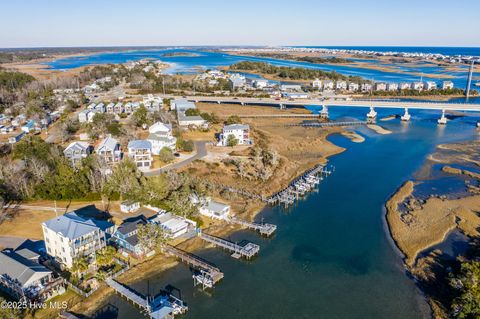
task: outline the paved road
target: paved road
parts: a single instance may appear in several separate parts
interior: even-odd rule
[[[178,169],[184,167],[188,165],[194,161],[202,158],[206,156],[207,154],[206,143],[207,145],[208,141],[196,141],[195,143],[194,141],[196,152],[193,156],[192,156],[180,162],[174,163],[163,167],[158,169],[152,170],[145,172],[144,173],[145,176],[155,176],[167,171]]]
[[[285,99],[277,100],[270,98],[242,98],[203,96],[187,96],[186,98],[191,101],[198,102],[223,103],[234,104],[248,104],[273,105],[277,106],[282,105],[294,105],[298,106],[313,105],[338,106],[364,107],[387,108],[398,108],[443,110],[460,111],[480,111],[480,104],[476,103],[451,103],[443,101],[438,101],[434,102],[428,101],[415,101],[383,100],[371,100],[351,99],[347,100],[341,99],[340,100],[334,99],[321,100],[315,99],[307,99],[287,100]]]

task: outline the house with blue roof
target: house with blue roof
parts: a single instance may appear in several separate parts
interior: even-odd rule
[[[85,219],[74,213],[68,213],[43,222],[42,226],[46,249],[47,254],[55,259],[59,263],[64,265],[68,268],[72,267],[74,260],[81,257],[91,257],[93,262],[95,251],[106,246],[106,232],[112,232],[113,224],[105,221],[98,221],[91,219]]]

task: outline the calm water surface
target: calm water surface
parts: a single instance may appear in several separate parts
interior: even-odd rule
[[[404,272],[400,255],[392,245],[384,224],[384,204],[390,195],[423,164],[425,157],[439,143],[478,138],[478,131],[469,123],[460,118],[450,121],[446,127],[438,128],[436,124],[437,112],[421,112],[412,110],[412,122],[405,124],[397,120],[379,123],[395,132],[390,135],[378,135],[363,127],[357,131],[366,137],[365,143],[355,144],[340,136],[331,136],[330,141],[349,149],[343,153],[331,158],[329,163],[335,167],[335,172],[320,184],[318,192],[313,193],[288,210],[278,207],[266,208],[259,218],[278,225],[278,232],[272,239],[264,239],[252,232],[244,231],[233,234],[231,240],[247,239],[261,245],[260,256],[251,262],[235,260],[221,250],[213,248],[197,252],[203,257],[219,266],[225,273],[225,279],[209,294],[193,288],[190,270],[182,264],[169,270],[137,283],[132,286],[142,293],[156,293],[163,287],[170,284],[180,289],[182,297],[191,308],[185,318],[205,319],[286,318],[386,318],[424,318],[429,316],[428,307],[413,282]],[[139,310],[113,295],[108,301],[118,309],[118,318],[139,318]],[[363,118],[367,110],[335,107],[329,109],[332,118]],[[394,113],[399,110],[379,110],[379,118]]]
[[[420,80],[420,76],[375,70],[359,67],[336,65],[328,65],[294,61],[289,61],[259,57],[237,56],[219,52],[210,52],[198,50],[172,49],[133,51],[91,54],[93,55],[70,57],[56,60],[45,64],[54,69],[63,70],[89,65],[111,63],[122,63],[149,58],[159,59],[172,65],[166,71],[166,73],[195,73],[202,69],[211,69],[230,65],[244,60],[266,62],[279,66],[299,67],[323,70],[326,71],[335,71],[345,75],[360,76],[370,80],[392,82],[397,82],[406,81],[411,82]],[[441,78],[429,78],[429,74],[443,74],[446,76],[453,76],[452,79],[445,77],[444,80],[452,80],[457,87],[465,87],[467,75],[467,69],[463,72],[446,72],[442,68],[434,66],[425,67],[420,66],[415,68],[404,68],[403,71],[422,73],[424,81],[429,80],[438,82],[442,80]],[[173,52],[178,52],[193,53],[193,56],[163,56],[167,53]]]

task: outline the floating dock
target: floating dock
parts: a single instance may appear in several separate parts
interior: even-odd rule
[[[200,232],[198,236],[202,239],[206,241],[231,252],[232,252],[232,257],[237,259],[242,257],[248,260],[252,258],[258,254],[261,246],[249,242],[243,246],[239,245],[228,240],[213,236]]]
[[[135,305],[142,309],[142,313],[153,319],[173,319],[175,315],[184,314],[188,309],[188,308],[183,301],[170,294],[164,294],[156,297],[150,302],[149,298],[144,296],[111,278],[107,278],[104,282],[119,294]]]
[[[209,263],[200,257],[190,253],[184,251],[170,245],[164,245],[162,249],[163,249],[164,253],[174,256],[178,259],[186,264],[196,270],[206,278],[206,282],[208,278],[211,279],[212,287],[224,277],[223,273],[220,269]],[[196,285],[196,280],[202,281],[200,277],[196,278],[194,274],[194,285]]]

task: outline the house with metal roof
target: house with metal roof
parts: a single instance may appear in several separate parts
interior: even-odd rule
[[[152,164],[152,143],[147,140],[133,140],[128,143],[128,157],[132,159],[136,164],[138,168],[142,170],[149,169]]]
[[[0,251],[0,288],[15,298],[19,300],[26,298],[30,300],[45,300],[55,295],[64,291],[63,286],[63,280],[54,279],[51,271],[44,266],[33,260],[25,257],[20,253],[8,250]]]
[[[199,208],[199,212],[203,215],[208,217],[217,219],[226,220],[229,218],[230,210],[230,206],[210,199],[207,199]]]
[[[107,222],[102,222],[91,219],[85,219],[74,213],[68,213],[43,222],[42,226],[46,249],[48,255],[55,258],[55,260],[64,265],[68,268],[72,267],[74,260],[84,256],[88,257],[93,256],[95,251],[106,246],[106,239],[105,232],[111,228],[112,224]]]
[[[149,219],[149,222],[156,224],[161,226],[163,230],[167,233],[168,237],[173,239],[181,236],[187,233],[191,229],[196,227],[196,223],[194,221],[174,215],[171,212],[161,211],[155,216]]]

